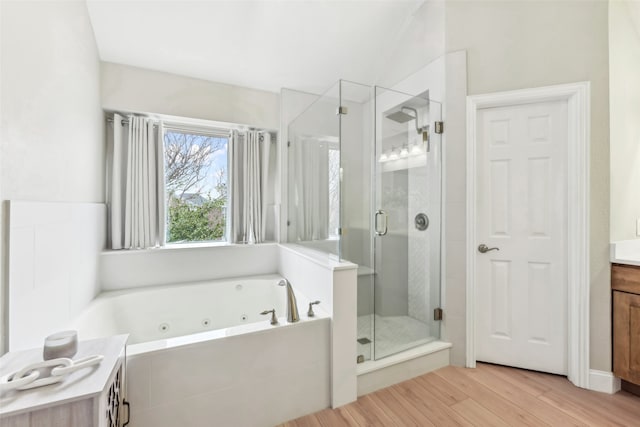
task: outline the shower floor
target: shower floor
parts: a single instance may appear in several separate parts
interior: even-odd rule
[[[429,328],[427,324],[411,317],[407,316],[385,316],[375,315],[375,319],[376,337],[373,336],[373,328],[374,314],[358,316],[358,339],[366,338],[372,341],[369,343],[364,343],[358,342],[357,346],[358,350],[358,355],[363,355],[366,360],[371,360],[373,355],[373,347],[375,344],[375,355],[377,359],[387,356],[421,345],[434,341],[436,338],[429,335]]]

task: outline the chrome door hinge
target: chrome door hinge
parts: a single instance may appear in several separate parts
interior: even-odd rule
[[[443,121],[436,121],[434,124],[434,130],[436,134],[442,134],[444,130],[444,125]]]
[[[339,106],[337,109],[336,114],[339,115],[346,115],[348,112],[348,108],[345,106]]]
[[[291,142],[289,141],[287,141],[287,147],[290,147],[291,146]]]
[[[443,319],[443,309],[441,308],[435,308],[434,311],[434,320],[439,321]]]

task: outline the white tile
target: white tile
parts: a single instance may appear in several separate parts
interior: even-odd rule
[[[76,261],[70,267],[70,283],[69,287],[70,315],[74,317],[100,292],[98,262],[100,253],[106,244],[106,206],[101,204],[89,204],[80,206],[72,211],[72,223],[77,224],[72,230],[71,259]]]
[[[162,351],[150,356],[151,369],[149,379],[149,406],[156,406],[208,392],[226,389],[238,384],[247,384],[271,376],[283,375],[292,370],[303,369],[310,365],[327,362],[329,358],[329,318],[317,321],[301,323],[292,326],[208,341],[189,346]]]
[[[303,369],[288,371],[281,375],[266,378],[255,384],[245,397],[254,404],[255,411],[249,421],[251,425],[257,426],[261,425],[271,426],[312,413],[325,409],[330,405],[330,389],[329,364],[328,358],[324,363],[310,365]],[[281,386],[274,388],[274,383]]]
[[[150,371],[149,355],[135,355],[127,358],[126,365],[126,386],[127,400],[137,409],[149,408],[149,393]]]
[[[80,203],[33,202],[11,202],[10,204],[9,263],[9,340],[10,350],[40,346],[45,335],[67,326],[73,316],[86,305],[94,294],[97,281],[96,259],[103,246],[106,223],[104,204]]]
[[[289,337],[269,337],[270,341],[284,339],[283,346],[289,355],[283,359],[269,357],[268,364],[284,369],[270,369],[272,375],[256,375],[263,367],[241,358],[239,354],[232,352],[240,349],[225,345],[224,350],[230,352],[225,358],[195,360],[193,354],[182,360],[182,371],[196,371],[203,377],[208,375],[204,370],[219,371],[234,371],[233,380],[225,383],[225,387],[219,388],[211,384],[200,393],[175,397],[164,402],[154,401],[152,395],[151,406],[142,405],[136,409],[132,399],[134,425],[141,427],[157,427],[187,425],[271,426],[327,407],[329,403],[329,375],[328,340],[324,344],[326,355],[315,362],[303,361],[295,350],[304,345],[322,347],[313,335],[313,331],[308,331],[307,342],[298,341],[289,345],[284,344]],[[159,382],[153,382],[160,369],[168,367],[154,363],[149,375],[151,380],[150,393],[154,395],[154,387],[166,388],[185,387],[181,378],[166,376]],[[252,349],[261,360],[268,357]],[[244,341],[255,339],[255,336],[243,336]],[[198,348],[192,353],[208,353]],[[182,372],[196,382],[200,380]],[[194,364],[205,360],[205,366]],[[185,354],[175,354],[176,360]],[[214,375],[209,375],[210,381],[216,379]],[[226,344],[227,339],[222,339],[221,343]],[[328,339],[328,330],[323,335]],[[253,343],[262,346],[263,342]]]
[[[308,258],[285,247],[279,246],[279,251],[278,272],[285,277],[310,300],[320,300],[323,307],[326,311],[332,312],[333,308],[332,285],[332,271],[319,265]]]
[[[68,321],[68,302],[66,293],[60,293],[54,288],[42,288],[23,295],[19,298],[12,300],[9,312],[10,313],[9,322],[11,326],[9,337],[11,351],[28,349],[42,346],[45,336],[65,328]]]
[[[133,426],[140,427],[164,427],[187,426],[250,426],[246,421],[248,402],[241,398],[242,395],[227,389],[198,395],[179,401],[174,401],[147,409],[138,408],[132,403],[131,421]]]
[[[374,314],[358,316],[358,339],[363,338],[369,338],[372,343],[364,344],[357,343],[358,353],[365,356],[365,360],[370,360],[370,356],[372,351],[372,347],[375,346],[375,354],[377,358],[383,357],[425,344],[436,340],[438,337],[432,336],[429,327],[429,322],[424,322],[408,316],[385,316],[375,315],[375,335],[372,327]]]
[[[424,374],[440,368],[449,365],[450,361],[449,347],[435,352],[410,359],[362,374],[358,378],[358,395],[363,395]]]
[[[176,348],[154,354],[151,361],[150,386],[149,402],[151,406],[157,406],[203,393],[229,388],[246,373],[246,367],[250,365],[256,355],[248,352],[246,346],[238,339],[228,338],[220,340],[216,340],[180,348]]]
[[[62,293],[67,293],[70,279],[70,269],[73,261],[70,259],[71,251],[70,235],[71,236],[71,223],[53,223],[55,224],[40,225],[36,227],[35,234],[34,280],[36,289],[49,288],[53,288],[57,289]]]
[[[9,278],[11,299],[31,292],[34,287],[34,280],[35,242],[34,231],[32,227],[17,227],[10,230],[10,259],[14,261],[10,263]]]
[[[332,406],[337,407],[355,400],[357,396],[357,380],[355,362],[357,355],[356,341],[357,329],[356,307],[357,301],[356,293],[357,283],[357,270],[334,271],[333,293],[333,300],[334,308],[333,315],[332,346]]]
[[[261,245],[235,245],[193,248],[140,250],[133,252],[112,251],[101,254],[100,259],[101,282],[103,290],[114,290],[145,286],[160,285],[235,277],[244,277],[254,275],[272,274],[277,272],[278,258],[278,247],[275,243]],[[181,268],[174,268],[177,264]]]

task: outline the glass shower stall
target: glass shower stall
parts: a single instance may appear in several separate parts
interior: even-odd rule
[[[440,306],[441,248],[441,135],[435,130],[441,119],[441,104],[429,97],[428,91],[415,94],[341,80],[319,97],[288,125],[287,240],[358,264],[358,355],[360,360],[376,360],[440,339],[440,326],[433,312]]]

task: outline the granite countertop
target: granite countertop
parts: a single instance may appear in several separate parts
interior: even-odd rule
[[[79,341],[77,354],[71,359],[76,360],[93,355],[103,355],[105,359],[98,365],[78,370],[67,375],[61,382],[24,391],[12,390],[0,395],[0,418],[53,406],[65,402],[74,401],[100,394],[104,390],[119,359],[124,352],[128,336],[124,334],[110,337],[83,341]],[[18,371],[29,364],[42,361],[42,348],[7,353],[0,358],[0,377],[4,377]]]
[[[640,266],[640,239],[636,239],[632,240],[628,240],[615,242],[611,243],[610,262],[617,264],[623,264],[636,266]]]

